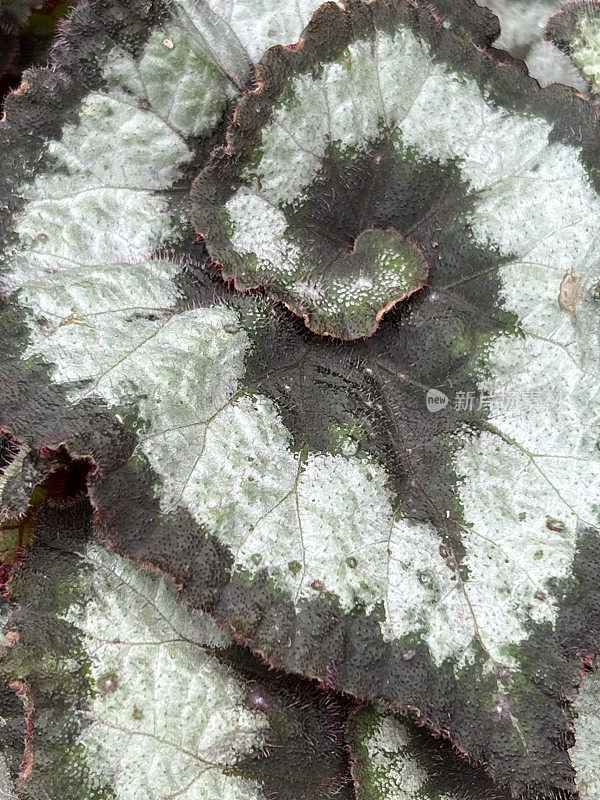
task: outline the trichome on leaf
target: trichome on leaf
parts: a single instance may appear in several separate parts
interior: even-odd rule
[[[264,0],[81,0],[63,26],[50,69],[32,69],[8,100],[0,134],[7,157],[0,170],[2,269],[0,426],[19,442],[20,457],[0,480],[3,506],[30,514],[41,481],[52,479],[71,505],[44,497],[9,579],[2,671],[8,754],[6,768],[19,798],[64,798],[294,800],[308,798],[461,798],[477,790],[480,797],[593,798],[599,793],[597,727],[582,698],[596,696],[594,677],[581,671],[597,657],[600,634],[599,518],[597,231],[600,225],[598,117],[595,101],[563,85],[540,86],[520,61],[492,46],[501,25],[475,2]],[[464,758],[464,786],[450,764],[441,776],[401,713],[449,741]],[[28,738],[10,681],[27,682],[38,719],[35,740]],[[88,466],[78,477],[44,470],[47,455]],[[155,748],[150,771],[141,768],[149,747]],[[492,777],[470,772],[470,760]]]

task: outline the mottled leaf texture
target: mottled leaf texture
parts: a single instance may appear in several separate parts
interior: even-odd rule
[[[551,40],[558,48],[571,58],[572,62],[580,72],[586,84],[596,94],[600,86],[600,4],[594,0],[576,0],[564,4],[560,11],[553,16],[548,22],[545,33],[547,39]]]
[[[509,794],[496,788],[482,770],[469,765],[455,753],[447,742],[434,740],[426,732],[386,709],[368,707],[359,709],[351,715],[348,730],[348,742],[352,763],[352,772],[357,800],[488,800],[508,800]]]
[[[544,39],[544,28],[550,17],[560,9],[564,0],[476,0],[497,15],[500,25],[500,33],[493,46],[507,51],[513,56],[524,61],[530,73],[534,77],[544,86],[557,82],[572,86],[578,89],[583,89],[584,85],[577,69]]]
[[[553,800],[576,797],[574,709],[583,660],[596,654],[600,632],[598,285],[598,123],[594,107],[564,85],[542,89],[515,60],[490,48],[489,15],[473,6],[471,35],[460,3],[445,19],[407,0],[326,3],[304,27],[316,4],[243,0],[115,3],[80,4],[64,29],[54,69],[27,74],[27,89],[10,97],[2,133],[9,156],[2,167],[3,223],[7,232],[2,283],[6,295],[0,325],[5,361],[0,399],[0,425],[34,455],[63,452],[95,461],[90,487],[96,534],[110,551],[168,575],[189,607],[209,614],[270,665],[413,715],[518,795]],[[397,291],[398,268],[423,257],[428,276]],[[348,325],[365,321],[365,308],[380,326],[369,338]],[[198,243],[189,227],[188,188],[195,175],[192,204]],[[239,293],[222,275],[245,287],[261,283],[261,291]],[[310,322],[325,309],[328,325]]]
[[[37,543],[30,551],[27,565],[11,574],[0,658],[2,706],[1,747],[19,798],[159,800],[176,797],[186,800],[319,800],[352,798],[344,736],[349,703],[300,680],[274,674],[219,632],[210,616],[183,610],[164,580],[89,541],[89,506],[82,500],[67,512],[46,507],[37,523]]]
[[[581,798],[592,800],[600,795],[600,737],[598,729],[598,720],[600,716],[600,673],[595,671],[585,676],[574,706],[576,740],[572,750],[572,760],[577,771],[577,781]]]

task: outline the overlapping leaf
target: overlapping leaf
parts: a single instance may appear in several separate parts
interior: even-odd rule
[[[394,653],[380,648],[373,657],[362,651],[364,673],[332,647],[315,642],[315,652],[282,655],[284,663],[314,658],[323,670],[329,660],[343,676],[334,678],[358,693],[370,690],[402,704],[418,706],[429,720],[436,681],[427,675],[427,700],[417,700],[402,673],[422,674],[423,664],[413,658],[426,645],[429,659],[440,667],[453,662],[458,702],[435,721],[469,752],[477,752],[477,742],[462,738],[467,728],[483,745],[479,754],[497,773],[518,771],[514,754],[506,759],[511,737],[540,765],[554,749],[553,764],[569,738],[560,707],[571,691],[567,664],[559,655],[561,609],[568,595],[577,544],[598,527],[596,201],[587,168],[594,144],[584,138],[589,110],[581,103],[576,138],[549,109],[561,90],[541,91],[516,72],[495,73],[493,61],[470,50],[427,20],[427,16],[397,3],[352,6],[346,14],[330,7],[317,16],[298,51],[271,51],[259,65],[259,90],[239,104],[226,150],[195,183],[195,223],[227,275],[251,262],[264,271],[267,290],[283,275],[297,275],[304,255],[326,264],[366,229],[394,229],[415,239],[432,264],[427,291],[404,303],[398,313],[369,341],[353,348],[308,341],[261,381],[286,411],[301,452],[328,449],[323,429],[337,430],[341,415],[349,434],[348,464],[365,463],[365,451],[386,467],[396,494],[356,505],[370,510],[357,538],[345,517],[326,538],[328,549],[301,508],[295,540],[303,546],[303,566],[299,573],[316,590],[329,590],[347,610],[381,605],[383,639],[401,645]],[[254,526],[251,548],[279,567],[268,544],[269,521]],[[345,491],[329,491],[333,481],[323,469],[320,479],[324,495],[350,506],[350,466],[345,466]],[[434,386],[455,403],[434,416],[425,408],[425,391]],[[487,721],[463,718],[459,733],[451,719],[463,715],[475,698]],[[307,585],[280,565],[282,578],[297,599]],[[377,487],[377,471],[354,479],[355,493]],[[345,631],[349,648],[360,637],[357,624]],[[340,575],[338,563],[352,558],[353,573]],[[385,661],[380,683],[374,686],[373,665]],[[353,294],[355,275],[348,274],[348,291]],[[564,761],[564,789],[570,769]]]
[[[571,752],[573,762],[577,771],[577,782],[581,798],[585,800],[597,797],[600,790],[600,760],[598,756],[600,752],[600,742],[597,723],[600,712],[600,684],[598,672],[594,672],[584,677],[577,700],[574,705],[576,741]]]
[[[480,800],[506,800],[509,796],[492,785],[488,777],[479,770],[472,768],[454,753],[447,742],[436,742],[424,732],[388,710],[372,708],[359,709],[353,713],[350,720],[348,737],[353,763],[352,770],[357,800],[461,800],[465,798],[476,798]]]
[[[573,2],[566,2],[562,8],[548,22],[545,33],[547,39],[551,40],[557,47],[570,57],[574,65],[580,72],[587,85],[597,94],[600,72],[600,5],[594,0],[580,0]]]
[[[571,64],[545,40],[543,34],[544,28],[549,19],[560,7],[563,0],[477,0],[480,4],[485,6],[498,16],[501,31],[499,37],[494,42],[494,46],[507,51],[515,57],[524,61],[530,73],[534,77],[544,86],[557,82],[583,89],[581,77]]]
[[[82,5],[67,28],[56,71],[29,75],[29,91],[10,99],[11,160],[5,173],[6,221],[17,229],[6,255],[4,287],[10,295],[2,321],[10,359],[3,381],[1,422],[35,449],[67,443],[75,454],[92,455],[99,467],[91,492],[97,528],[117,551],[169,573],[190,605],[211,611],[272,664],[311,676],[342,690],[411,710],[517,791],[567,797],[575,788],[569,706],[579,679],[579,657],[597,648],[598,492],[597,422],[598,275],[594,253],[600,205],[596,192],[597,131],[592,110],[566,88],[541,89],[517,67],[475,48],[464,35],[402,0],[323,7],[296,46],[268,51],[258,67],[256,87],[238,105],[227,145],[196,184],[195,219],[211,254],[231,270],[230,254],[254,255],[266,276],[288,266],[290,252],[340,260],[343,283],[347,249],[365,232],[393,231],[419,248],[429,264],[428,285],[390,309],[371,340],[342,343],[316,336],[268,295],[239,295],[221,283],[187,229],[186,189],[218,135],[208,139],[250,77],[251,64],[269,44],[296,39],[313,8],[235,2],[228,6],[215,2],[155,4],[142,22],[141,5]]]
[[[301,800],[351,797],[343,725],[349,704],[308,684],[272,674],[218,631],[211,617],[183,610],[163,578],[151,574],[89,541],[89,509],[81,502],[64,513],[46,506],[36,526],[37,543],[29,552],[27,565],[13,572],[9,587],[10,600],[0,648],[0,675],[3,681],[0,736],[19,798],[118,798],[122,800],[165,800],[171,797],[248,800]]]

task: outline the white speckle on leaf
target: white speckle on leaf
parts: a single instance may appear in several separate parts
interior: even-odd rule
[[[600,88],[600,17],[593,12],[597,10],[593,7],[590,8],[591,14],[585,13],[588,9],[582,4],[580,17],[577,22],[575,30],[569,41],[569,49],[572,60],[581,71],[585,79],[590,82],[592,88],[596,93]]]
[[[299,265],[300,253],[298,247],[287,241],[285,235],[287,224],[286,218],[280,210],[246,188],[240,190],[226,203],[226,210],[233,226],[232,242],[240,254],[254,254],[258,260],[257,274],[264,270],[265,278],[290,280],[294,278],[296,269]],[[262,282],[258,279],[257,286]]]
[[[292,81],[293,99],[275,109],[271,122],[262,131],[261,158],[257,168],[247,170],[247,178],[259,177],[262,197],[275,204],[295,201],[311,182],[320,168],[327,147],[333,143],[343,151],[352,147],[366,148],[367,144],[379,139],[384,125],[392,125],[404,116],[419,92],[422,83],[432,66],[428,48],[407,30],[402,29],[394,37],[379,32],[374,43],[361,39],[349,45],[339,62],[326,63],[319,78],[295,77]],[[405,70],[406,62],[410,62],[410,71]],[[347,92],[349,85],[353,87],[352,93]]]
[[[584,675],[578,695],[573,707],[575,718],[574,724],[575,732],[575,744],[569,751],[572,762],[576,770],[577,777],[576,781],[582,800],[596,800],[600,794],[600,672]]]
[[[550,16],[562,7],[564,0],[476,0],[479,5],[487,7],[498,16],[502,33],[493,46],[507,51],[516,57],[524,59],[530,73],[544,86],[554,83],[563,83],[579,89],[583,89],[583,82],[570,62],[548,41],[543,38],[543,30]]]
[[[433,528],[404,520],[400,520],[393,525],[390,536],[385,589],[385,605],[386,617],[382,625],[382,631],[386,639],[391,640],[416,632],[421,633],[427,644],[436,663],[441,664],[445,658],[454,657],[460,660],[471,642],[475,632],[472,618],[456,573],[446,561],[440,551],[440,537]]]
[[[175,795],[183,800],[261,800],[263,793],[255,781],[227,774],[227,768],[262,744],[266,717],[246,702],[247,689],[231,670],[219,663],[209,649],[227,646],[228,641],[220,634],[210,616],[190,614],[168,590],[164,580],[95,545],[87,548],[86,559],[94,569],[82,580],[66,618],[80,630],[90,660],[91,677],[99,683],[100,691],[94,695],[89,713],[92,722],[80,738],[88,769],[99,781],[108,777],[118,800],[164,800]]]
[[[465,581],[439,552],[439,536],[428,526],[394,516],[386,471],[370,457],[297,452],[272,400],[244,393],[240,385],[250,341],[236,312],[224,306],[174,311],[180,293],[173,282],[179,266],[148,255],[178,230],[159,191],[171,187],[192,155],[174,125],[189,133],[198,98],[182,101],[180,115],[162,119],[164,97],[156,88],[147,95],[159,113],[125,105],[116,85],[134,92],[135,81],[117,53],[106,68],[114,94],[89,94],[77,125],[66,126],[61,141],[48,145],[57,167],[25,189],[31,199],[19,223],[23,249],[15,253],[11,281],[31,310],[32,339],[26,355],[40,354],[53,364],[53,378],[62,383],[88,379],[86,387],[71,387],[72,396],[97,395],[114,407],[136,405],[143,423],[138,446],[161,477],[160,500],[164,511],[183,506],[234,551],[235,567],[254,572],[265,569],[301,601],[316,583],[339,597],[343,608],[384,603],[386,617],[381,626],[388,639],[419,632],[438,664],[450,655],[462,664],[471,654],[476,630],[493,660],[513,664],[505,650],[525,637],[529,620],[552,622],[557,612],[550,581],[569,573],[579,523],[598,523],[592,500],[600,495],[600,471],[593,433],[599,420],[593,399],[599,394],[597,306],[590,300],[598,279],[595,252],[600,206],[576,149],[550,140],[547,121],[494,106],[471,79],[432,63],[427,47],[408,29],[353,43],[340,62],[326,65],[317,77],[294,78],[295,97],[277,109],[263,133],[259,193],[239,192],[230,203],[237,243],[243,248],[250,225],[260,238],[254,252],[270,260],[289,252],[282,213],[267,204],[300,198],[317,171],[327,146],[364,149],[388,126],[396,125],[397,144],[414,146],[424,156],[456,164],[474,197],[468,222],[476,241],[507,258],[498,269],[500,303],[517,317],[523,337],[500,337],[490,345],[480,387],[508,394],[536,390],[537,406],[493,409],[486,432],[457,439],[453,464],[459,477],[457,499],[464,509]],[[557,303],[557,289],[567,263],[582,277],[576,328]],[[144,55],[150,73],[164,67],[150,40]],[[173,50],[162,47],[162,58],[197,40],[172,32]],[[89,325],[59,325],[74,309]],[[56,322],[50,334],[35,318],[43,316]],[[548,516],[565,522],[561,531],[546,526]],[[311,143],[308,155],[296,141]],[[375,58],[381,78],[375,86]]]
[[[269,47],[280,44],[291,44],[297,40],[315,10],[322,4],[322,0],[231,0],[207,0],[201,3],[194,0],[172,0],[174,10],[181,25],[200,46],[203,52],[209,53],[220,70],[229,77],[233,84],[239,89],[243,88],[251,73],[252,67]]]
[[[222,117],[227,101],[235,95],[233,89],[211,58],[194,39],[193,34],[179,24],[172,24],[167,27],[168,36],[157,30],[151,32],[140,59],[135,68],[132,59],[114,51],[109,55],[105,71],[108,89],[120,96],[124,89],[132,93],[151,114],[146,113],[146,119],[154,113],[184,137],[209,134]]]
[[[425,797],[423,790],[428,778],[427,774],[418,763],[411,749],[411,741],[407,726],[396,717],[389,714],[379,714],[374,729],[360,743],[361,748],[365,748],[364,757],[359,750],[358,763],[362,780],[365,785],[363,794],[359,779],[358,792],[359,800],[375,797],[385,800],[414,800]],[[440,800],[451,800],[444,797]]]
[[[173,281],[182,266],[152,255],[167,239],[174,243],[181,235],[181,222],[173,218],[167,197],[159,192],[172,187],[193,155],[182,136],[212,129],[226,103],[224,80],[185,36],[173,28],[174,49],[157,53],[161,38],[153,32],[137,66],[131,56],[116,48],[107,54],[104,70],[106,89],[89,94],[81,105],[78,122],[65,125],[60,139],[47,144],[51,166],[22,191],[30,200],[17,225],[21,245],[12,253],[12,273],[3,281],[8,292],[20,289],[22,303],[31,309],[32,342],[27,354],[42,353],[54,361],[58,380],[80,380],[109,367],[112,358],[142,341],[162,324],[163,312],[173,306],[180,294]],[[78,337],[71,326],[60,326],[60,320],[74,313],[86,319],[86,334]],[[144,100],[149,111],[134,104],[135,99]],[[178,75],[183,62],[190,70],[189,74]],[[179,76],[173,93],[169,77]]]
[[[183,432],[173,441],[167,436],[145,448],[154,465],[163,473],[171,476],[170,492],[175,503],[177,493],[195,517],[234,549],[236,564],[253,572],[266,566],[284,582],[296,597],[307,596],[313,580],[319,580],[339,596],[345,608],[351,609],[357,599],[375,601],[383,590],[386,574],[382,571],[392,517],[385,472],[371,461],[327,455],[311,455],[303,462],[290,449],[290,436],[271,401],[265,398],[243,396],[224,407],[208,427]],[[173,468],[165,473],[165,463],[157,463],[156,452],[171,464],[176,464],[181,477],[175,482]],[[355,568],[349,568],[345,558],[352,554],[361,558]],[[300,570],[289,570],[291,560],[300,564]],[[256,553],[263,555],[259,566],[251,557]],[[181,453],[188,453],[182,464]]]
[[[582,277],[582,297],[590,297],[590,283],[597,281],[593,253],[600,208],[576,149],[550,140],[551,129],[546,120],[506,110],[491,101],[473,80],[432,62],[427,46],[407,29],[394,34],[378,33],[374,42],[361,39],[349,46],[342,56],[315,75],[294,76],[289,96],[276,110],[263,130],[258,165],[248,168],[244,179],[257,187],[253,207],[262,200],[271,208],[300,200],[320,167],[327,146],[364,149],[388,126],[397,126],[398,144],[413,146],[424,156],[456,164],[473,193],[474,207],[467,221],[482,246],[496,248],[508,259],[499,268],[501,302],[523,328],[525,338],[503,336],[490,345],[481,389],[522,398],[520,403],[491,409],[489,431],[475,438],[471,433],[456,450],[455,464],[459,477],[458,497],[465,511],[465,562],[472,574],[462,583],[438,555],[431,532],[399,520],[387,529],[388,499],[382,492],[379,501],[385,512],[375,541],[389,540],[390,555],[374,546],[371,554],[375,575],[385,573],[386,637],[421,630],[438,662],[450,654],[462,661],[478,628],[492,660],[514,665],[506,647],[526,637],[528,620],[554,621],[557,606],[548,587],[552,579],[564,577],[571,567],[578,523],[596,524],[598,518],[591,499],[600,492],[600,470],[592,434],[597,417],[589,398],[596,397],[600,384],[593,358],[598,346],[598,332],[590,302],[578,301],[579,337],[557,302],[558,265],[579,260],[574,267]],[[254,218],[239,201],[247,190],[241,189],[232,205],[236,208],[234,243],[246,248],[249,238],[244,232]],[[272,231],[260,232],[275,259],[285,256],[285,223],[281,213]],[[290,499],[272,511],[282,531],[289,531],[292,508]],[[567,521],[565,531],[550,531],[545,524],[548,514]],[[361,598],[371,603],[382,584],[375,578]],[[323,568],[319,578],[337,593],[338,581]],[[417,566],[425,557],[424,582],[416,584]],[[359,483],[347,480],[348,495],[360,495]],[[304,545],[303,561],[311,559],[309,535]],[[269,545],[273,551],[285,538],[284,534]],[[375,56],[380,79],[374,86]],[[518,517],[525,509],[527,524]],[[527,535],[527,547],[518,543]]]
[[[278,44],[290,44],[295,42],[310,19],[314,11],[322,4],[322,0],[267,0],[253,0],[242,2],[238,0],[206,0],[206,4],[220,17],[226,20],[233,34],[239,38],[247,52],[251,61],[256,62],[268,47]]]

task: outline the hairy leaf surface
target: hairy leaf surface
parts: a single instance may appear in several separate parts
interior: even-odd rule
[[[10,584],[9,618],[4,627],[4,643],[0,650],[0,674],[4,682],[3,695],[18,695],[15,714],[3,696],[2,747],[16,776],[15,785],[19,798],[117,798],[121,800],[165,800],[174,796],[187,800],[237,800],[350,798],[344,742],[344,721],[349,703],[296,680],[273,675],[218,630],[210,617],[184,610],[162,577],[149,573],[89,541],[89,512],[84,501],[65,514],[46,507],[37,524],[37,543],[30,552],[27,566],[13,573]],[[31,712],[25,732],[21,727],[19,701]]]
[[[509,796],[492,785],[481,770],[468,765],[443,741],[436,742],[423,731],[386,709],[367,706],[352,713],[348,730],[348,736],[357,800],[476,800],[504,800]],[[576,772],[576,782],[581,799],[597,797],[599,789],[600,738],[598,734],[598,716],[600,709],[599,683],[597,672],[585,676],[574,709],[575,742],[570,753]]]
[[[195,226],[227,277],[248,269],[239,286],[264,284],[263,293],[242,294],[225,284],[188,229],[187,186],[203,164],[237,92],[249,85],[251,64],[271,43],[293,41],[314,9],[237,1],[231,5],[195,2],[153,3],[149,18],[139,5],[83,4],[67,27],[55,70],[30,75],[29,89],[9,102],[11,160],[5,167],[6,225],[15,229],[5,254],[3,332],[9,357],[0,404],[0,422],[35,451],[64,444],[98,464],[91,489],[96,529],[113,550],[171,575],[187,603],[212,614],[272,665],[313,677],[343,691],[411,711],[517,792],[567,798],[575,789],[569,704],[576,693],[581,657],[597,647],[598,493],[598,273],[595,252],[600,204],[597,193],[598,131],[593,110],[566,87],[541,88],[512,62],[472,45],[459,22],[443,25],[429,11],[400,0],[324,5],[296,44],[267,51],[236,111],[226,142],[196,181],[193,198]],[[343,334],[344,342],[316,334],[277,300],[302,313],[314,297],[339,322],[340,303],[355,320],[368,307],[380,327],[366,340]],[[384,279],[398,266],[400,244],[427,262],[427,280],[387,295],[371,294],[375,261]],[[336,265],[334,286],[318,265]]]
[[[482,771],[467,764],[453,752],[448,743],[434,740],[424,731],[386,709],[369,707],[359,709],[352,714],[348,730],[348,740],[353,764],[352,770],[357,800],[476,800],[508,800],[508,795],[494,787],[489,778]]]
[[[574,704],[575,724],[575,742],[571,751],[571,756],[577,772],[577,781],[580,797],[585,800],[597,797],[600,790],[600,737],[597,724],[600,713],[600,683],[598,671],[584,676],[577,699]]]
[[[6,94],[18,87],[23,71],[32,65],[46,64],[55,33],[61,18],[65,16],[73,2],[67,3],[56,0],[4,0],[0,7],[0,100],[3,104]]]
[[[571,59],[576,68],[580,71],[583,78],[592,91],[597,93],[600,83],[600,5],[592,0],[584,0],[565,3],[561,10],[550,19],[546,27],[545,36],[550,40]]]
[[[481,5],[485,6],[497,15],[500,25],[500,35],[494,42],[494,46],[505,50],[518,59],[523,59],[530,73],[534,77],[544,86],[557,82],[572,86],[578,89],[583,88],[581,77],[569,62],[545,40],[543,34],[544,28],[549,19],[561,6],[563,0],[477,0]]]

